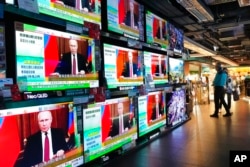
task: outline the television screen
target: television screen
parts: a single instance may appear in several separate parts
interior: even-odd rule
[[[95,23],[100,25],[101,23],[101,0],[38,0],[38,4],[39,12],[40,13],[48,15],[69,21],[77,23],[82,24],[86,21]]]
[[[94,160],[111,152],[120,148],[124,151],[128,147],[132,147],[135,142],[137,138],[137,128],[135,108],[134,102],[134,98],[124,97],[126,98],[120,98],[107,100],[101,103],[97,103],[93,106],[83,110],[83,115],[84,147],[84,154],[86,163]]]
[[[144,51],[143,54],[144,58],[145,74],[146,75],[151,74],[154,82],[154,84],[161,84],[168,83],[168,72],[167,74],[168,67],[167,56],[160,54],[158,54],[150,52]]]
[[[183,83],[184,79],[184,61],[181,59],[180,59],[169,57],[169,79],[172,78],[170,79],[176,83]]]
[[[122,34],[127,37],[129,37],[140,40],[140,41],[144,41],[144,7],[135,1],[133,0],[107,0],[107,12],[108,30],[121,34]]]
[[[149,11],[146,11],[146,35],[147,43],[151,44],[156,45],[164,49],[164,50],[168,49],[169,42],[168,37],[167,25],[167,21]]]
[[[155,92],[151,92],[147,94],[149,95],[144,96],[140,96],[138,99],[138,117],[139,137],[140,137],[147,134],[152,131],[165,125],[166,124],[166,120],[165,103],[165,96],[163,92],[159,91]]]
[[[14,166],[18,167],[39,165],[40,166],[70,166],[68,165],[79,166],[84,163],[83,152],[83,146],[80,140],[80,135],[77,131],[76,125],[78,121],[74,119],[75,113],[72,102],[61,102],[63,103],[58,103],[34,106],[0,110],[0,150],[6,153],[1,154],[0,165],[3,166]]]
[[[17,82],[21,91],[34,91],[57,90],[61,90],[79,88],[85,88],[98,87],[99,83],[98,76],[95,66],[95,43],[93,39],[70,33],[58,31],[24,23],[16,22],[15,26],[16,44],[16,64]]]
[[[141,54],[138,50],[130,49],[104,43],[104,48],[103,46],[104,54],[104,69],[105,75],[107,82],[108,88],[129,87],[138,86],[143,84],[143,79],[141,69],[141,59],[142,55]]]
[[[178,53],[181,54],[184,49],[184,32],[180,29],[176,28],[175,26],[170,23],[167,24],[169,36],[169,49],[173,51],[178,54]]]
[[[170,126],[175,126],[175,125],[184,121],[187,120],[188,117],[186,107],[186,94],[185,89],[178,89],[170,93],[166,93],[166,105],[167,121],[167,125]]]

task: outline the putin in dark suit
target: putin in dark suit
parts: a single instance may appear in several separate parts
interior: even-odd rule
[[[55,70],[55,73],[58,74],[70,74],[75,75],[82,74],[82,75],[89,72],[88,67],[87,61],[85,56],[78,53],[77,54],[78,45],[77,41],[73,39],[71,39],[70,38],[69,43],[70,52],[63,54],[60,62],[57,66]]]
[[[124,110],[124,108],[123,103],[118,103],[117,107],[118,117],[114,119],[113,119],[112,123],[112,127],[109,135],[111,137],[113,137],[117,135],[121,135],[123,133],[127,131],[131,128],[132,124],[131,120],[129,119],[129,115],[125,115],[123,114]]]
[[[27,143],[24,150],[22,166],[32,166],[41,163],[47,162],[52,159],[54,158],[63,156],[66,151],[68,151],[68,149],[65,138],[63,132],[59,129],[55,128],[51,128],[52,118],[51,112],[49,111],[40,111],[38,115],[38,122],[40,130],[40,131],[32,135],[27,139]]]
[[[137,15],[135,14],[134,9],[134,0],[130,0],[129,5],[129,9],[126,13],[124,21],[124,24],[131,27],[132,28],[138,29],[138,20],[139,20]]]
[[[138,64],[134,63],[133,60],[133,54],[134,53],[130,52],[128,54],[128,63],[127,61],[124,65],[124,68],[122,72],[122,76],[125,77],[137,77],[138,71],[139,73]]]
[[[159,99],[159,94],[156,94],[155,97],[155,105],[152,110],[154,111],[152,111],[151,120],[159,119],[164,113],[164,109],[163,111],[162,105]]]

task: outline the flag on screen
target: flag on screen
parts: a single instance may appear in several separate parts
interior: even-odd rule
[[[102,106],[101,110],[102,114],[102,120],[101,124],[102,128],[102,142],[105,141],[106,138],[110,136],[109,135],[111,128],[111,124],[112,126],[111,122],[110,107],[109,105],[105,105],[107,106]]]
[[[56,36],[48,35],[44,35],[44,54],[45,72],[45,76],[49,76],[52,72],[53,74],[57,66],[60,59],[59,53],[58,42],[58,38]]]
[[[17,121],[15,116],[9,116],[7,117],[0,117],[0,160],[0,166],[3,167],[9,167],[14,166],[15,163],[18,157],[20,150],[20,140],[18,130],[18,126]]]
[[[73,108],[73,104],[69,104],[69,108],[68,119],[68,135],[70,135],[74,133],[74,128],[75,130],[74,125],[74,115]]]
[[[130,106],[129,119],[132,120],[134,116],[134,112],[133,99],[130,99]]]
[[[92,46],[90,44],[88,47],[88,58],[87,59],[88,63],[92,61]]]
[[[125,5],[124,0],[119,0],[118,9],[119,13],[118,11],[119,20],[119,24],[123,23],[125,16],[125,12],[126,14],[125,9]]]

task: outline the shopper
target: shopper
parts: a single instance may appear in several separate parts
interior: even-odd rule
[[[215,109],[214,113],[209,117],[214,117],[218,118],[218,115],[220,102],[220,100],[226,111],[226,114],[222,115],[226,117],[229,116],[231,116],[230,110],[224,99],[225,89],[227,79],[227,75],[225,71],[222,68],[221,63],[217,62],[215,67],[217,72],[213,82],[214,90],[214,97]]]

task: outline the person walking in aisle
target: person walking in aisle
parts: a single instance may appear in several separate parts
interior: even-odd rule
[[[218,114],[220,105],[220,101],[224,107],[226,111],[226,114],[222,115],[226,117],[231,116],[230,110],[224,99],[225,89],[224,87],[226,86],[227,76],[226,72],[222,69],[221,63],[217,62],[215,67],[217,72],[213,82],[214,90],[214,97],[215,109],[214,113],[209,117],[214,117],[218,118]]]
[[[235,86],[232,78],[228,72],[228,69],[227,68],[223,68],[223,71],[227,74],[227,78],[225,90],[225,93],[227,97],[227,102],[229,110],[231,109],[231,99],[233,90],[237,88],[235,88],[236,86],[236,84]],[[222,103],[220,100],[220,110],[222,107]]]

